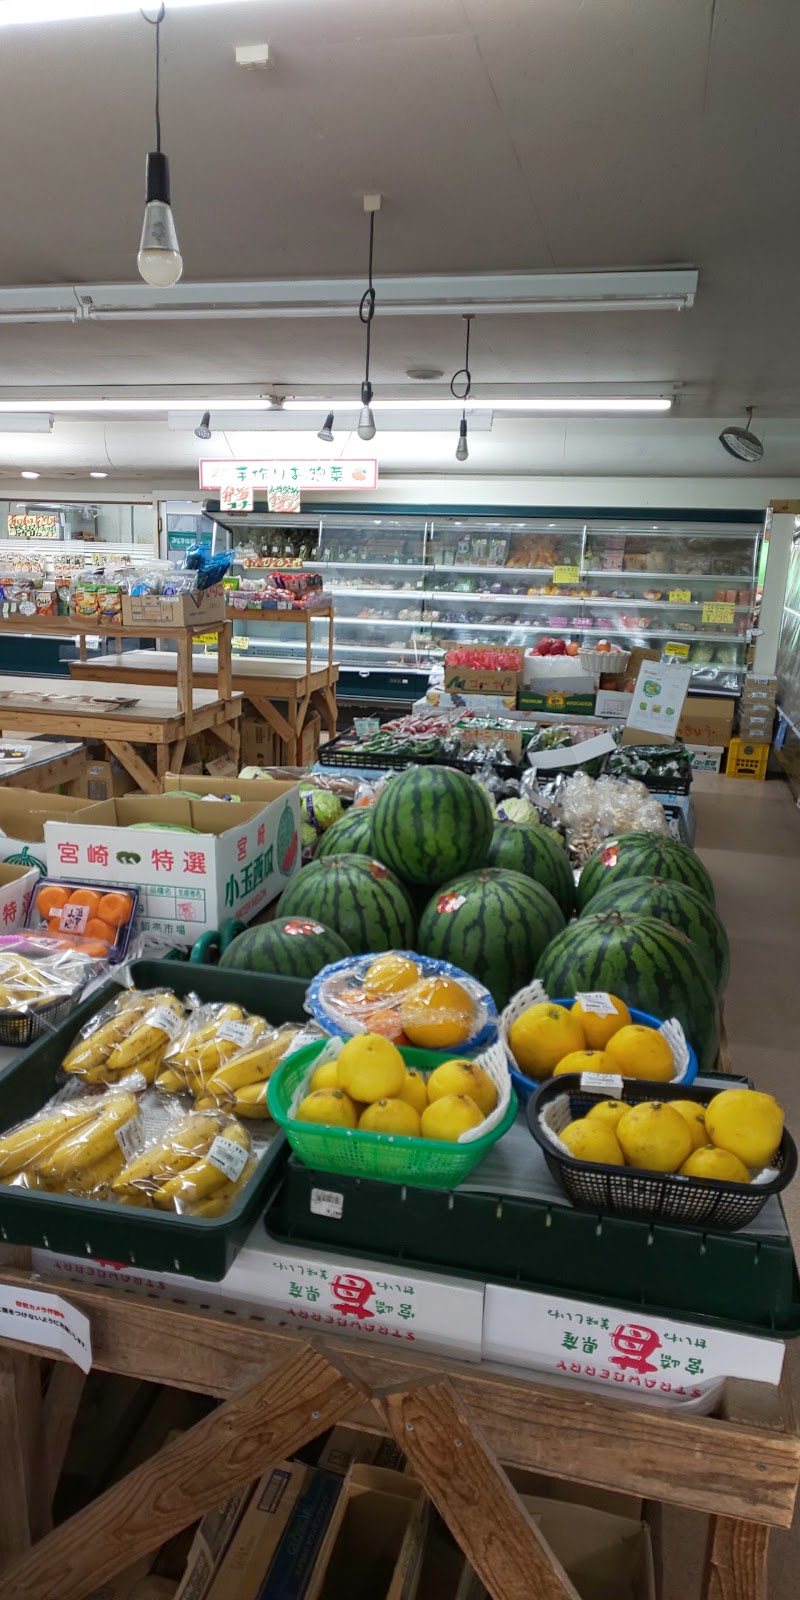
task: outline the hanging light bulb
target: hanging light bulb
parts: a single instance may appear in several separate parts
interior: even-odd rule
[[[161,3],[156,19],[144,17],[156,30],[155,116],[156,122],[156,150],[148,153],[146,169],[146,205],[138,258],[138,269],[143,280],[154,287],[168,287],[176,284],[182,275],[183,267],[170,201],[170,184],[168,159],[161,149],[160,80],[160,28],[165,16],[165,5]]]
[[[197,438],[203,441],[211,440],[212,434],[210,427],[210,413],[207,411],[203,413],[200,425],[194,431]]]
[[[371,406],[373,390],[370,380],[371,329],[375,311],[376,296],[373,279],[374,239],[375,214],[380,209],[381,195],[364,195],[364,209],[370,214],[368,268],[368,286],[363,295],[359,309],[359,318],[366,327],[365,377],[361,387],[361,400],[362,404],[357,431],[359,438],[365,441],[373,440],[377,431]]]
[[[326,417],[322,427],[317,434],[317,438],[323,442],[328,443],[332,443],[334,439],[333,431],[334,416],[334,412],[329,412]]]
[[[455,454],[457,461],[465,461],[469,458],[468,435],[468,428],[466,412],[466,402],[471,392],[471,374],[469,363],[471,324],[474,314],[465,314],[463,319],[466,323],[465,360],[463,368],[456,372],[450,382],[450,390],[454,397],[462,402],[464,406],[459,427],[459,437]],[[463,385],[463,394],[457,391]]]

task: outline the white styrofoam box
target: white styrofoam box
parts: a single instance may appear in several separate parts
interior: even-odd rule
[[[543,692],[563,692],[571,694],[590,694],[594,692],[597,675],[585,671],[577,657],[564,656],[538,657],[526,652],[523,660],[522,683],[525,688],[539,689]]]
[[[257,786],[258,799],[229,805],[216,800],[189,801],[170,794],[158,797],[136,795],[86,806],[69,819],[46,822],[44,831],[49,875],[72,881],[100,882],[139,887],[136,932],[154,932],[177,944],[193,945],[203,932],[218,928],[225,919],[234,916],[247,923],[280,894],[300,863],[299,834],[299,790],[294,783],[265,781]],[[194,832],[174,831],[182,826]]]
[[[634,699],[632,693],[605,689],[599,689],[596,696],[595,707],[595,715],[599,717],[614,718],[621,720],[626,720]]]
[[[724,752],[724,747],[686,745],[687,751],[689,755],[691,766],[694,772],[703,772],[720,773]]]
[[[633,1391],[639,1400],[678,1406],[699,1401],[728,1377],[744,1377],[776,1385],[780,1380],[785,1349],[783,1341],[736,1333],[644,1312],[638,1313],[598,1303],[566,1299],[556,1295],[487,1284],[484,1301],[483,1358],[549,1373],[563,1381],[589,1384],[608,1393]]]
[[[480,1360],[483,1332],[484,1284],[471,1281],[283,1244],[269,1237],[259,1220],[224,1280],[215,1283],[87,1258],[63,1256],[37,1250],[32,1251],[32,1271],[84,1286],[95,1285],[202,1305],[249,1317],[269,1309],[279,1312],[287,1325],[310,1333],[333,1332],[355,1337],[373,1346],[397,1346],[445,1353],[467,1360]],[[335,1176],[330,1176],[331,1191],[318,1191],[320,1206],[336,1207]]]

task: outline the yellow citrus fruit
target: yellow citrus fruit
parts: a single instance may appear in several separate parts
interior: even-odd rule
[[[460,983],[449,977],[433,977],[422,980],[409,989],[401,1001],[400,1014],[404,1032],[414,1045],[422,1048],[445,1049],[464,1043],[473,1031],[474,1021],[474,1006],[472,998]]]
[[[679,1170],[692,1152],[692,1136],[685,1119],[665,1102],[641,1102],[629,1108],[618,1124],[616,1134],[626,1161],[630,1166],[656,1172],[672,1173]]]
[[[366,1033],[354,1036],[346,1042],[337,1059],[337,1086],[354,1100],[369,1103],[385,1098],[399,1095],[404,1084],[406,1068],[402,1055],[393,1043],[382,1035]]]
[[[385,995],[395,995],[403,992],[419,980],[419,968],[409,958],[390,952],[380,956],[370,965],[363,979],[363,990],[370,999],[377,999]]]
[[[602,1050],[588,1049],[579,1049],[568,1054],[558,1063],[553,1072],[553,1076],[575,1073],[593,1072],[601,1073],[612,1071],[608,1064],[606,1053]]]
[[[452,1094],[444,1096],[430,1104],[422,1114],[421,1123],[421,1130],[423,1138],[455,1143],[463,1133],[480,1125],[484,1119],[478,1107],[470,1097],[462,1094]]]
[[[784,1124],[784,1114],[781,1106],[773,1096],[758,1091],[745,1089],[730,1089],[717,1094],[705,1109],[705,1121],[708,1134],[713,1144],[734,1154],[749,1168],[760,1169],[770,1164],[780,1145]]]
[[[664,1036],[655,1029],[639,1024],[624,1025],[610,1040],[606,1048],[610,1071],[618,1073],[624,1077],[661,1081],[669,1081],[673,1078],[675,1070],[672,1050]]]
[[[613,1129],[587,1117],[571,1123],[558,1135],[575,1159],[619,1166],[624,1165],[623,1154]]]
[[[586,1041],[581,1021],[567,1009],[549,1002],[543,1002],[530,1007],[510,1026],[509,1039],[511,1050],[521,1071],[532,1078],[550,1077],[559,1062],[569,1053],[585,1048]]]
[[[356,1109],[350,1097],[339,1089],[319,1089],[308,1094],[297,1108],[296,1119],[300,1121],[335,1127],[355,1128],[357,1124],[357,1116]]]
[[[746,1166],[734,1154],[711,1145],[705,1145],[694,1150],[680,1169],[681,1174],[695,1177],[742,1183],[750,1183],[750,1174]]]
[[[310,1081],[310,1091],[315,1091],[323,1089],[334,1089],[338,1087],[337,1065],[336,1060],[323,1064],[316,1069]]]
[[[444,1063],[433,1071],[427,1082],[427,1092],[429,1103],[448,1094],[466,1094],[473,1100],[485,1117],[495,1109],[497,1102],[497,1092],[491,1078],[479,1064],[463,1059],[455,1059]]]
[[[420,1137],[420,1116],[406,1100],[396,1097],[382,1099],[366,1107],[358,1122],[359,1130],[415,1137]]]
[[[624,1102],[615,1100],[605,1100],[599,1102],[590,1109],[584,1120],[601,1123],[615,1132],[617,1125],[626,1112],[628,1108]]]
[[[708,1134],[705,1123],[704,1108],[700,1102],[691,1100],[670,1100],[669,1105],[681,1115],[686,1122],[692,1137],[694,1151],[708,1144]]]
[[[614,1009],[613,1013],[602,1015],[584,1007],[582,1000],[577,999],[571,1009],[572,1014],[579,1019],[583,1028],[587,1046],[594,1049],[604,1049],[609,1040],[623,1027],[631,1023],[630,1013],[623,1001],[610,993],[607,997]]]
[[[420,1117],[428,1104],[428,1094],[426,1084],[420,1073],[413,1069],[407,1068],[404,1083],[399,1093],[399,1097],[410,1105]]]

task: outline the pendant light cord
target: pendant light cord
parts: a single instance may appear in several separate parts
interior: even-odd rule
[[[462,415],[466,419],[466,412],[465,403],[470,396],[472,379],[469,364],[471,325],[474,314],[464,314],[466,325],[465,365],[455,373],[450,381],[450,391],[454,398],[465,404]],[[456,386],[463,377],[464,383],[464,394],[457,393]]]
[[[368,287],[363,294],[359,308],[359,319],[366,327],[367,332],[366,337],[365,383],[369,384],[370,368],[371,340],[371,325],[375,313],[376,293],[373,280],[374,234],[375,212],[371,211],[370,219],[368,274]]]
[[[156,151],[161,154],[161,121],[160,98],[160,72],[161,68],[160,45],[160,29],[165,17],[165,4],[162,0],[156,17],[149,17],[143,9],[141,13],[144,20],[155,27],[155,114],[156,136]]]

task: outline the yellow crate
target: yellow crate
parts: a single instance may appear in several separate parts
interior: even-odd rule
[[[752,743],[736,738],[732,738],[729,745],[725,775],[736,778],[762,780],[766,777],[769,754],[771,747],[769,743]]]

